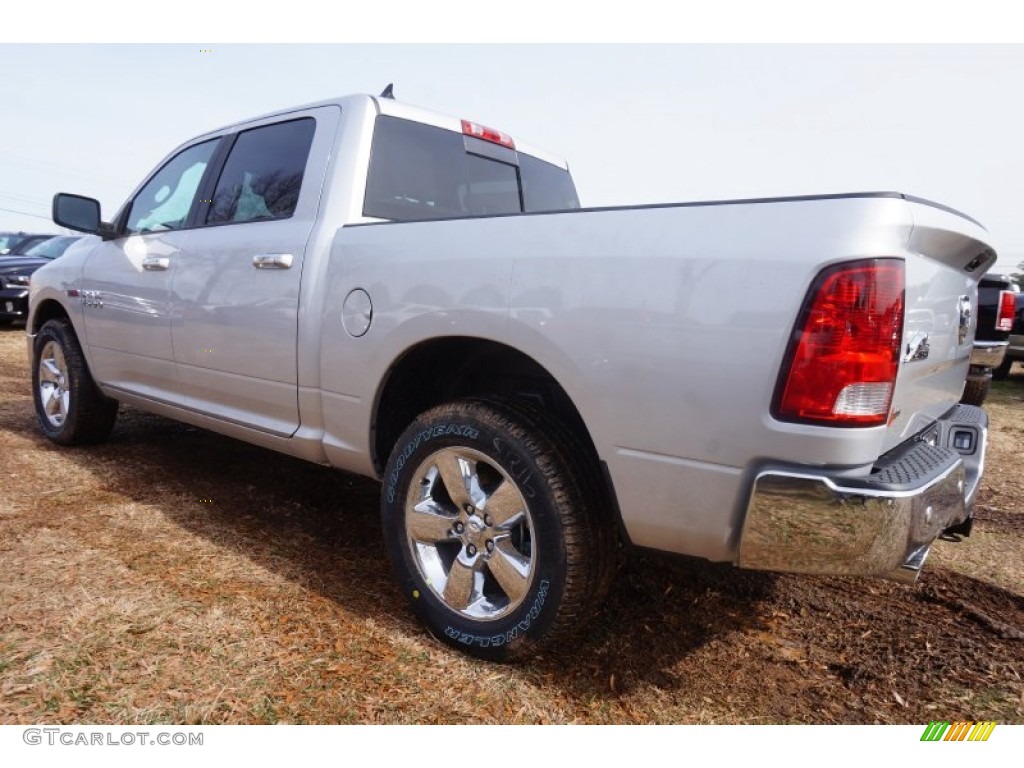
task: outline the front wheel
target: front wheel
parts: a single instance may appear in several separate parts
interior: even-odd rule
[[[92,378],[73,328],[67,320],[54,319],[45,323],[35,337],[32,374],[34,402],[41,431],[50,439],[60,444],[69,445],[100,442],[108,437],[115,423],[118,407],[117,401],[109,399],[102,394]]]
[[[401,437],[393,450],[384,478],[382,514],[386,542],[395,573],[416,614],[434,636],[473,655],[496,660],[511,658],[571,636],[599,605],[609,580],[603,576],[615,557],[596,502],[598,496],[579,457],[580,451],[556,439],[559,427],[535,409],[481,401],[461,401],[436,407],[420,416]]]

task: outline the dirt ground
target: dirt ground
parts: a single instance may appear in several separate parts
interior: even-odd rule
[[[770,575],[685,560],[636,555],[621,571],[603,613],[574,647],[512,667],[473,661],[435,642],[415,623],[390,577],[378,522],[378,486],[371,481],[304,463],[126,408],[109,444],[64,450],[45,441],[36,430],[22,328],[0,331],[0,723],[923,723],[937,719],[1024,722],[1024,466],[1024,369],[997,385],[987,406],[993,428],[974,534],[960,544],[939,542],[920,581],[912,587],[871,580]]]

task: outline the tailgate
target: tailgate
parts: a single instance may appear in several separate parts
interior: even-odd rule
[[[904,330],[901,362],[892,404],[892,415],[883,450],[889,450],[928,426],[955,405],[962,395],[977,323],[977,288],[980,278],[997,257],[982,226],[964,215],[927,201],[907,197],[913,225],[906,256],[906,292]]]

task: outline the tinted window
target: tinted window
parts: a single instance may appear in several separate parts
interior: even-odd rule
[[[423,220],[467,215],[460,200],[459,187],[464,181],[464,167],[465,151],[461,135],[446,130],[381,115],[376,121],[364,206],[364,215],[397,220]]]
[[[465,214],[480,215],[521,212],[521,205],[518,172],[515,166],[463,152],[462,160],[464,165],[464,178],[457,183],[457,194],[461,211]]]
[[[126,226],[127,231],[133,233],[179,229],[184,226],[200,183],[218,140],[214,139],[185,149],[173,158],[158,171],[134,198]]]
[[[315,121],[312,117],[266,126],[242,132],[235,141],[216,187],[207,219],[207,223],[241,222],[263,219],[286,218],[292,216],[297,205],[305,168],[315,130]]]
[[[529,195],[525,210],[532,211],[562,209],[579,207],[569,173],[555,166],[500,146],[465,137],[461,133],[382,115],[376,121],[363,215],[403,221],[496,214],[518,213],[523,210],[523,192]]]
[[[514,165],[467,153],[463,134],[387,116],[377,117],[363,215],[398,220],[420,220],[494,213],[520,212],[518,170]],[[508,152],[513,161],[516,153]]]
[[[571,175],[567,170],[525,154],[520,154],[520,171],[523,185],[524,207],[527,212],[579,209],[580,204]]]

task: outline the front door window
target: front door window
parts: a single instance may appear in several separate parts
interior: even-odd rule
[[[146,184],[133,200],[125,231],[132,234],[179,229],[185,226],[202,178],[218,141],[214,139],[187,148],[166,163]]]

